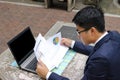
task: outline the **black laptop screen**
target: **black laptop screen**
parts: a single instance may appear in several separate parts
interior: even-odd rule
[[[22,58],[26,58],[24,57],[29,56],[31,49],[32,51],[35,44],[35,40],[29,27],[24,30],[19,34],[11,40],[8,42],[8,45],[10,49],[18,64],[19,64],[22,62],[20,61],[24,59]]]

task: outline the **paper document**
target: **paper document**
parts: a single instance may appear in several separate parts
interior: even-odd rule
[[[61,36],[61,32],[58,33],[46,40],[45,39],[41,34],[39,34],[36,40],[36,43],[34,49],[35,55],[38,61],[39,61],[39,59],[43,61],[44,64],[45,62],[45,65],[49,68],[47,69],[51,70],[56,67],[58,67],[58,65],[62,62],[63,58],[68,50],[68,47],[67,47],[60,45],[62,37]]]

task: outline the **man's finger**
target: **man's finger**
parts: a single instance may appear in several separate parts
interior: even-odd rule
[[[39,65],[44,66],[46,65],[42,62],[43,61],[39,59],[38,64]]]

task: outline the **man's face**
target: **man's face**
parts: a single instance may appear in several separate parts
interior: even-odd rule
[[[83,42],[83,44],[87,45],[91,43],[91,35],[90,30],[86,30],[86,29],[79,26],[78,27],[77,25],[76,30],[78,34],[78,38]]]

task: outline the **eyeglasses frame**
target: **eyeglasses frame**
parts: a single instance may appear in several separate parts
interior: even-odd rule
[[[89,30],[90,29],[85,29],[81,31],[80,32],[77,28],[76,32],[78,32],[76,33],[80,35],[81,33]]]

